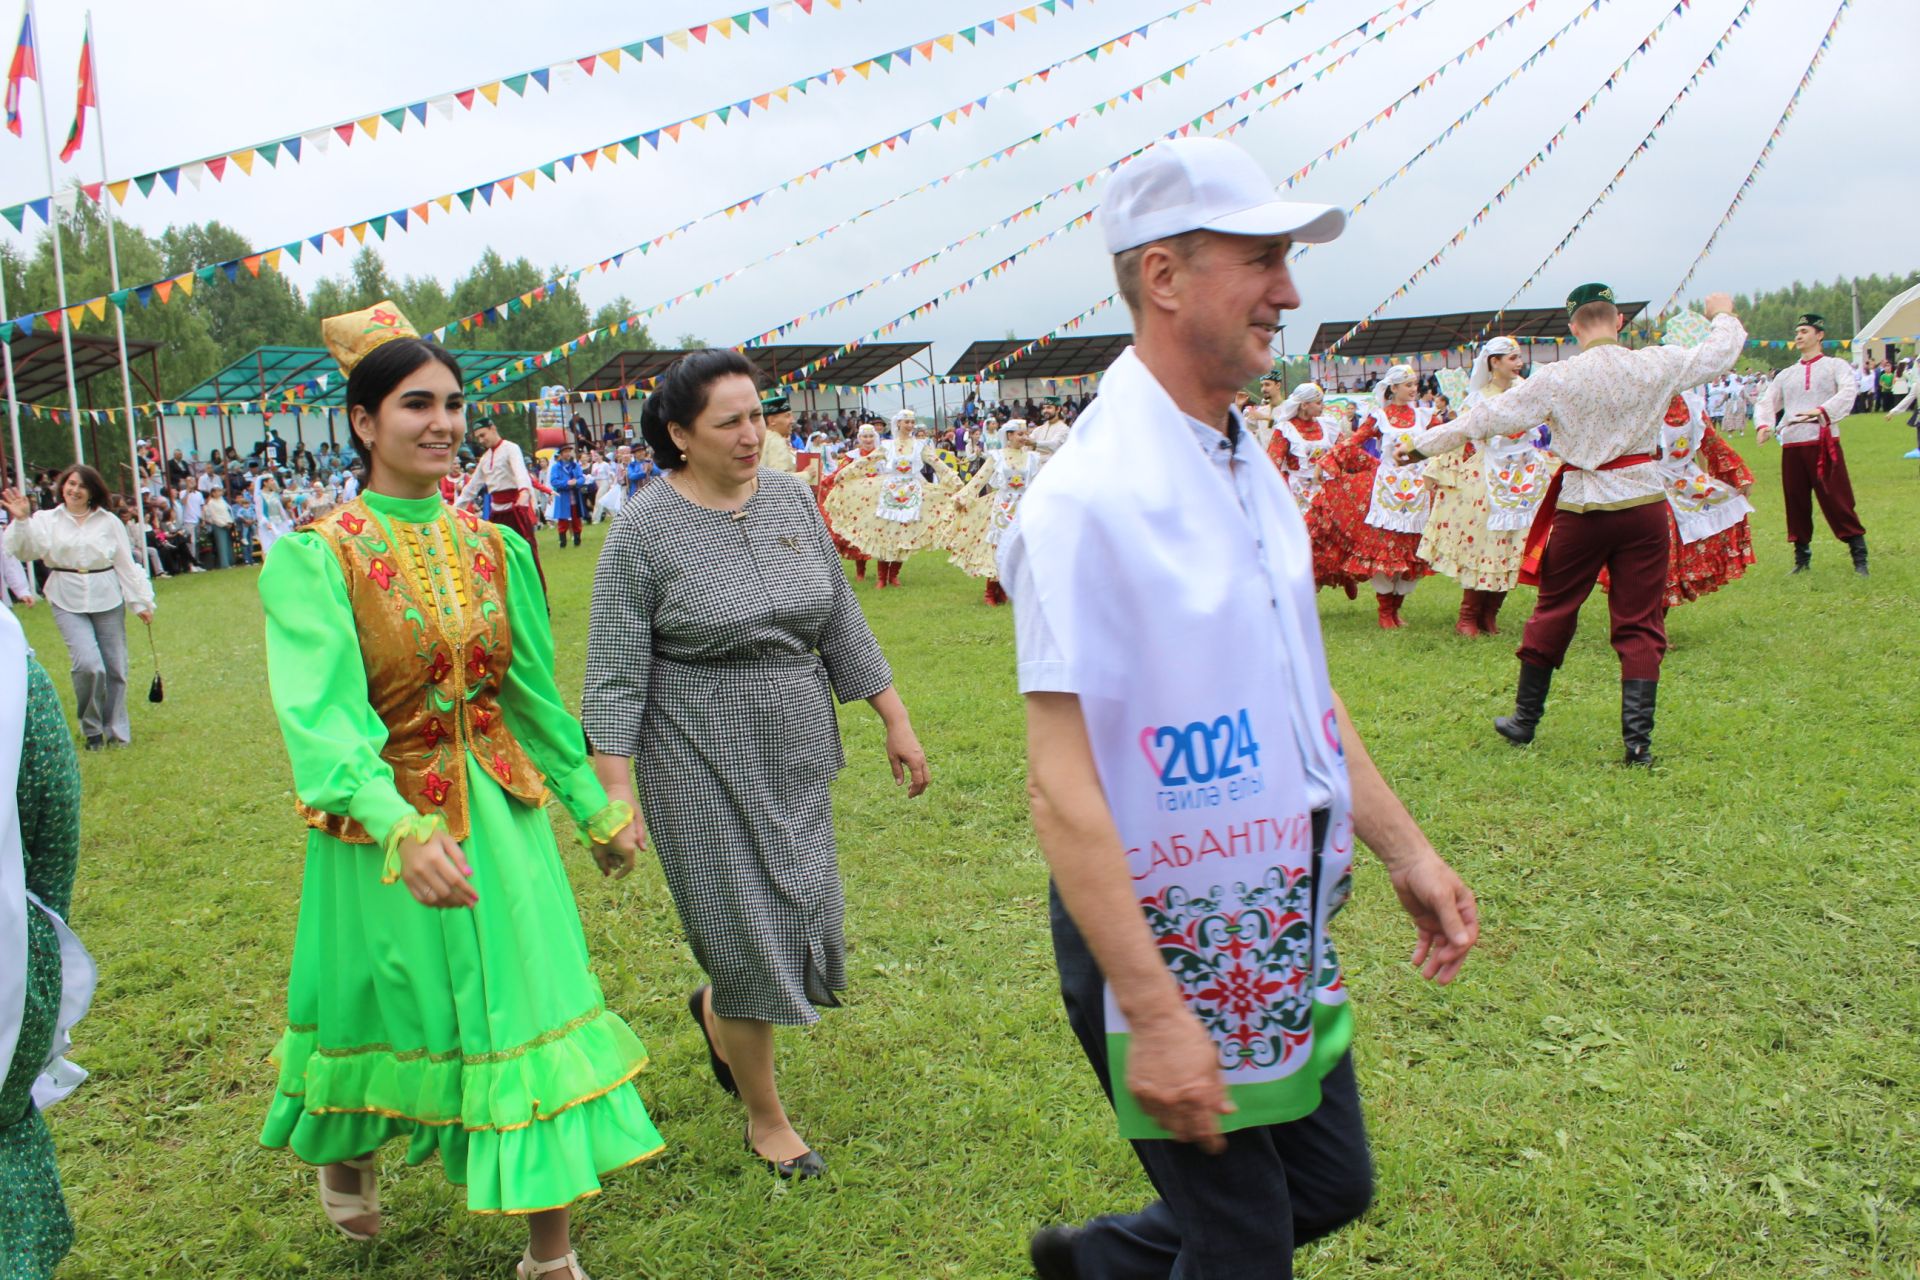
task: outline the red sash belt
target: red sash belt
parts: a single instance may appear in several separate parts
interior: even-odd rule
[[[1816,462],[1816,479],[1824,487],[1830,472],[1839,464],[1841,456],[1838,439],[1829,422],[1822,420],[1817,439],[1784,446],[1789,448],[1806,447],[1818,448],[1820,452]]]
[[[1567,464],[1562,463],[1556,470],[1532,522],[1525,542],[1519,574],[1519,583],[1538,587],[1540,583],[1540,571],[1551,533]],[[1621,456],[1591,469],[1597,472],[1613,471],[1657,461],[1656,454],[1636,453]]]

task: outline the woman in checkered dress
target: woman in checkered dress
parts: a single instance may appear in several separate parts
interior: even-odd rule
[[[812,1024],[845,985],[842,892],[836,857],[829,786],[844,762],[833,701],[868,700],[884,721],[892,773],[917,797],[927,786],[926,762],[887,665],[840,568],[839,556],[804,480],[759,467],[764,425],[751,365],[737,353],[714,350],[685,356],[668,371],[642,411],[642,431],[669,474],[631,500],[616,519],[600,557],[593,591],[583,715],[600,777],[617,797],[638,798],[689,941],[711,984],[690,996],[689,1010],[706,1036],[716,1079],[748,1105],[747,1147],[783,1177],[818,1177],[825,1164],[797,1135],[780,1105],[773,1067],[772,1026]]]

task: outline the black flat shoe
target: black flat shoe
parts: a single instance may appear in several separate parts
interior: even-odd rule
[[[777,1161],[767,1158],[756,1150],[751,1139],[751,1122],[749,1119],[745,1132],[745,1149],[780,1179],[808,1180],[823,1177],[827,1169],[824,1159],[817,1151],[809,1150],[800,1156],[789,1160]]]
[[[739,1097],[739,1090],[729,1067],[719,1056],[713,1040],[707,1029],[703,1010],[709,986],[702,986],[691,994],[688,1001],[689,1012],[699,1028],[708,1051],[710,1068],[717,1083],[728,1094]]]

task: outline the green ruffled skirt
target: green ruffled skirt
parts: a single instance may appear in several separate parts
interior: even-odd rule
[[[559,1208],[598,1192],[605,1175],[658,1154],[664,1145],[631,1082],[647,1064],[646,1048],[621,1019],[608,1010],[591,969],[577,910],[547,816],[510,798],[469,759],[471,833],[463,843],[479,901],[470,910],[424,908],[401,883],[381,884],[383,851],[310,831],[288,998],[289,1027],[275,1054],[280,1079],[260,1140],[316,1165],[358,1157],[395,1138],[407,1139],[409,1165],[439,1155],[450,1182],[466,1187],[468,1208],[474,1212],[527,1213]]]

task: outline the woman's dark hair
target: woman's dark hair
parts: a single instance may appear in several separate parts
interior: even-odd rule
[[[352,428],[352,409],[357,406],[365,408],[370,415],[377,415],[379,407],[403,379],[430,360],[438,361],[452,373],[457,383],[464,384],[462,372],[455,357],[438,344],[417,338],[397,338],[385,342],[364,356],[349,375],[344,402],[348,411],[349,439],[362,464],[371,472],[371,449]]]
[[[668,431],[668,423],[677,423],[689,430],[706,407],[712,383],[729,376],[743,376],[757,380],[755,367],[736,350],[711,348],[688,353],[669,366],[645,401],[640,418],[641,433],[659,466],[670,471],[685,466],[685,458]]]
[[[90,507],[94,509],[106,509],[110,504],[110,491],[101,473],[91,467],[81,464],[74,464],[60,474],[55,485],[55,494],[64,500],[64,489],[69,478],[78,477],[85,488]]]

